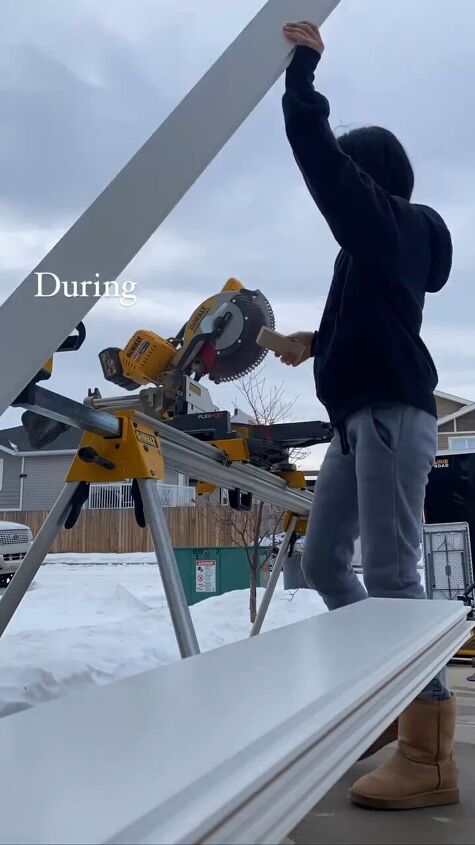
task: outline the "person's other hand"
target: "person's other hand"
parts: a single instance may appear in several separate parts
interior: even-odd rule
[[[284,27],[283,31],[286,38],[290,41],[298,46],[303,46],[308,47],[314,50],[321,56],[325,48],[325,46],[317,26],[307,21],[302,21],[295,23],[287,23]]]
[[[294,354],[290,351],[282,355],[275,353],[275,354],[281,361],[283,363],[289,366],[296,366],[308,360],[311,356],[311,347],[314,335],[314,332],[296,332],[286,337],[300,344],[304,347],[304,352],[300,358],[298,354]]]

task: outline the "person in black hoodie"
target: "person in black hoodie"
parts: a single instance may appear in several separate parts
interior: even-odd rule
[[[335,432],[317,481],[302,563],[307,583],[321,594],[329,610],[371,597],[426,599],[418,570],[425,489],[437,450],[435,390],[438,372],[420,336],[425,293],[439,291],[447,282],[452,262],[452,241],[443,219],[431,208],[410,202],[414,184],[414,172],[403,146],[391,132],[379,127],[363,127],[336,138],[329,125],[329,102],[314,89],[314,72],[325,48],[318,29],[309,22],[286,25],[283,33],[297,48],[287,71],[283,105],[286,132],[296,160],[311,195],[341,248],[335,263],[333,278],[319,330],[291,335],[306,346],[306,358],[313,357],[317,396],[327,409]],[[459,799],[457,770],[453,755],[456,707],[443,670],[369,751],[400,738],[395,757],[374,772],[360,779],[351,789],[351,799],[362,806],[400,809],[454,803]],[[352,569],[355,539],[360,536],[365,588]],[[281,358],[288,365],[298,364],[291,354]]]

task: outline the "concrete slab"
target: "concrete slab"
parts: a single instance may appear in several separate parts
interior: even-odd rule
[[[413,843],[429,843],[433,845],[471,845],[475,840],[475,796],[472,785],[475,772],[475,683],[465,680],[474,671],[470,666],[456,666],[449,669],[450,685],[458,697],[459,709],[457,728],[457,754],[462,792],[462,802],[455,806],[405,812],[381,812],[364,810],[351,805],[347,798],[347,790],[357,778],[371,770],[391,754],[391,750],[385,750],[373,758],[356,764],[287,838],[288,845],[312,845],[317,842],[326,845],[354,845],[361,842],[370,845],[409,845]]]

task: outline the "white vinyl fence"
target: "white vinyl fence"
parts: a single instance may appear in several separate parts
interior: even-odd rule
[[[124,509],[133,507],[133,501],[131,493],[132,482],[103,483],[90,484],[89,500],[87,505],[88,509]],[[157,481],[157,485],[163,507],[176,507],[193,506],[195,502],[195,490],[191,487],[163,484]]]

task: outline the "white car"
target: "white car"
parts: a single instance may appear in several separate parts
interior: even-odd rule
[[[31,545],[33,540],[33,535],[31,529],[27,526],[22,524],[0,520],[0,587],[6,587],[12,578]]]

